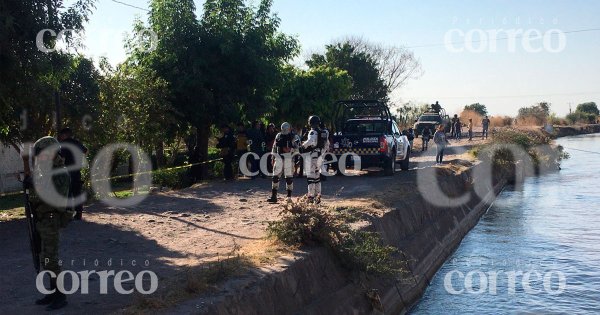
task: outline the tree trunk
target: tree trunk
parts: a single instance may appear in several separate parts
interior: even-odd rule
[[[210,133],[210,125],[206,124],[205,125],[196,127],[196,145],[194,149],[194,153],[192,159],[193,163],[203,162],[208,160],[208,145]],[[208,178],[208,169],[209,165],[203,164],[192,167],[192,171],[193,177],[197,180],[202,180]]]
[[[162,140],[161,140],[156,143],[156,163],[157,169],[163,168],[165,165],[164,146]]]

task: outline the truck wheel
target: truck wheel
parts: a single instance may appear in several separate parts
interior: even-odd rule
[[[385,162],[384,169],[384,175],[387,176],[393,176],[395,172],[395,158],[393,158],[395,155],[395,151],[392,156],[393,157],[388,157]]]
[[[336,172],[335,176],[342,176],[343,174],[339,168],[339,163],[334,163],[333,165],[332,163],[335,172]]]
[[[411,148],[409,147],[407,151],[407,155],[404,160],[401,161],[401,170],[405,171],[409,170],[410,158],[410,152]]]

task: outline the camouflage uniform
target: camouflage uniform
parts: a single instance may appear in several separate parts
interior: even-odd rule
[[[40,167],[40,163],[36,161],[34,170],[32,175],[32,179],[35,184],[29,195],[31,208],[36,215],[37,219],[36,226],[41,242],[41,248],[40,257],[42,269],[51,271],[57,275],[62,271],[58,263],[59,245],[59,230],[67,225],[73,217],[74,212],[68,209],[68,196],[70,184],[70,177],[65,167],[63,158],[57,154],[52,161],[53,171],[64,168],[64,172],[59,172],[53,176],[51,180],[43,180],[50,174],[44,174]],[[40,196],[38,192],[43,190],[50,185],[54,186],[47,189],[54,189],[62,196],[64,196],[64,206],[62,200],[52,203],[61,203],[61,205],[51,205],[43,200]],[[45,137],[38,140],[34,145],[35,154],[37,159],[38,154],[47,148],[55,145],[59,145],[57,140],[51,137]],[[52,297],[47,297],[44,303],[39,300],[36,304],[45,304],[53,303],[50,307],[54,304],[52,299],[56,299],[56,294]],[[56,288],[55,278],[51,283],[51,290]],[[64,299],[64,295],[60,298]]]

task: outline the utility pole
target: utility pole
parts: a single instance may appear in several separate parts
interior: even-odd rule
[[[572,114],[572,102],[567,103],[569,104],[569,114]]]

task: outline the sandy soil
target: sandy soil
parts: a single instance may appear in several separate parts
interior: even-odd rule
[[[140,204],[130,209],[110,207],[98,202],[85,208],[84,221],[70,223],[61,236],[61,258],[64,264],[63,269],[77,272],[83,270],[129,270],[135,274],[143,270],[151,270],[159,276],[160,283],[187,268],[225,257],[237,246],[245,247],[264,239],[266,222],[278,218],[281,206],[266,203],[271,185],[268,179],[243,179],[233,182],[216,181],[181,190],[150,195]],[[33,314],[42,312],[43,308],[32,304],[39,295],[36,289],[27,236],[25,220],[13,220],[0,223],[0,247],[4,252],[0,264],[0,269],[5,271],[0,279],[0,314]],[[364,202],[370,199],[384,198],[386,194],[393,193],[399,185],[412,185],[416,170],[435,165],[435,147],[431,141],[429,152],[420,152],[421,138],[415,140],[415,150],[412,160],[411,171],[405,172],[398,171],[394,177],[383,177],[379,171],[366,171],[352,177],[332,177],[323,183],[325,205],[341,202]],[[132,302],[133,296],[116,294],[110,281],[108,296],[99,294],[99,277],[91,276],[89,294],[75,294],[69,297],[69,306],[58,314],[103,314],[121,310]],[[453,141],[446,159],[450,163],[470,158],[466,152],[471,144],[481,143],[481,139],[470,142],[463,140],[459,142]],[[295,180],[295,195],[306,193],[306,180],[301,178]]]

